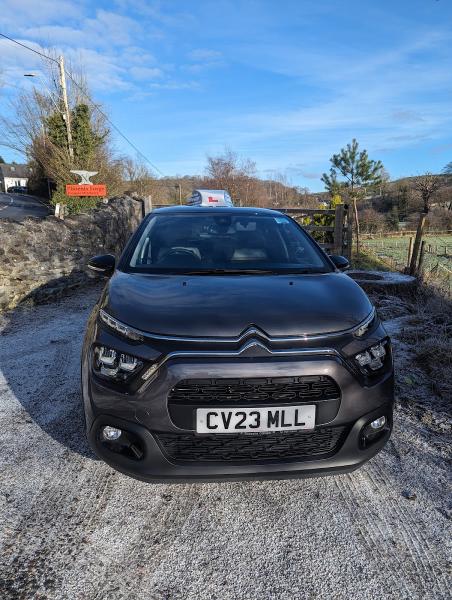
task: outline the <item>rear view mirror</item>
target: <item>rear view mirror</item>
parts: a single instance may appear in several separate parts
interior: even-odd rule
[[[115,256],[108,254],[103,255],[98,255],[91,258],[88,262],[88,268],[94,275],[94,273],[100,276],[104,276],[109,277],[113,274],[115,267]]]
[[[348,259],[343,256],[337,255],[330,255],[330,257],[329,257],[332,261],[337,269],[344,271],[350,268],[350,264],[348,260]]]

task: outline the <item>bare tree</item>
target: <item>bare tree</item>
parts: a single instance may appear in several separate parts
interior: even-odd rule
[[[430,209],[430,203],[432,196],[445,184],[440,177],[429,172],[428,172],[423,175],[415,177],[413,181],[413,185],[415,190],[420,194],[423,202],[424,208],[424,213],[428,213]]]
[[[430,209],[430,204],[432,196],[438,191],[443,184],[443,182],[440,177],[428,172],[425,174],[414,178],[413,185],[414,189],[420,194],[423,202],[423,210],[420,214],[410,263],[409,271],[412,276],[417,272],[417,262],[425,225],[426,217]]]
[[[220,189],[227,189],[233,200],[241,204],[247,204],[250,202],[256,176],[256,165],[251,159],[241,159],[238,154],[227,148],[222,155],[216,156],[208,156],[207,160],[206,175],[206,183],[211,186]]]
[[[121,160],[123,171],[124,184],[128,192],[134,192],[142,198],[153,194],[154,191],[157,184],[156,179],[152,172],[146,165],[139,161],[136,161],[129,157],[125,157]]]
[[[360,222],[362,227],[362,231],[366,233],[374,233],[382,231],[386,228],[386,222],[385,217],[382,213],[375,210],[371,208],[367,208],[360,211]]]

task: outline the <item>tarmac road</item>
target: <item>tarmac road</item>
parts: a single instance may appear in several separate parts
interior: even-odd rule
[[[148,484],[128,478],[95,459],[85,442],[79,385],[79,360],[82,337],[87,317],[99,293],[99,287],[80,290],[57,303],[19,310],[5,319],[0,341],[0,594],[1,600],[210,600],[373,599],[421,600],[449,598],[447,565],[450,551],[450,509],[446,497],[448,487],[446,453],[442,436],[434,437],[416,416],[401,408],[396,412],[394,437],[384,451],[360,470],[348,475],[304,480],[191,484]],[[400,370],[405,356],[396,342],[395,356]]]
[[[34,196],[21,194],[14,194],[0,193],[0,219],[4,219],[9,218],[17,221],[21,221],[28,217],[36,217],[43,218],[52,213],[48,206],[39,198]]]

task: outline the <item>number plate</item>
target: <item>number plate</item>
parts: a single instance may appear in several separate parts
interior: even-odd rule
[[[238,408],[199,408],[196,412],[196,432],[201,433],[237,433],[268,432],[294,430],[311,430],[315,428],[315,405],[303,405],[299,406]]]

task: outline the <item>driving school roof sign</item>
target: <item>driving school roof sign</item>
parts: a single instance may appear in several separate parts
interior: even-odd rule
[[[90,196],[105,197],[107,194],[106,184],[94,184],[90,181],[90,177],[95,176],[97,172],[86,171],[82,170],[71,170],[71,172],[80,176],[81,180],[80,184],[66,184],[66,196]]]
[[[191,206],[233,206],[231,198],[226,190],[219,190],[197,189],[192,192],[191,196],[187,200],[187,204]]]

